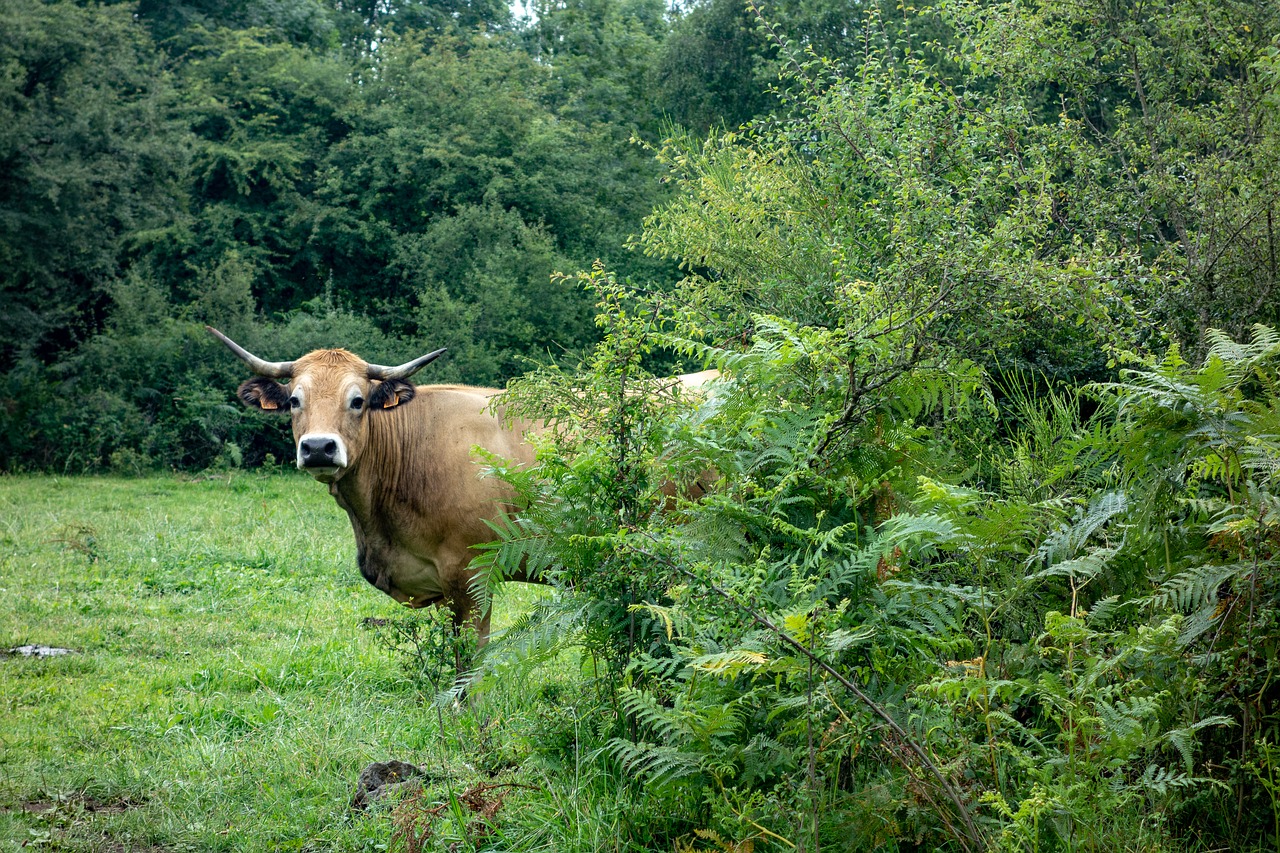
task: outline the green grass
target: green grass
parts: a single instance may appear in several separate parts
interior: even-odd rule
[[[434,821],[428,849],[446,849],[452,838],[468,849],[570,850],[639,849],[646,834],[643,798],[582,757],[576,733],[598,708],[591,690],[579,686],[576,665],[496,685],[458,707],[440,709],[362,623],[365,618],[404,618],[402,609],[358,576],[349,522],[322,487],[301,476],[232,475],[206,479],[0,478],[0,649],[31,643],[75,649],[77,654],[47,660],[0,656],[0,849],[265,851],[387,850],[393,830],[389,809],[356,815],[348,805],[358,773],[367,762],[397,758],[425,766],[434,778],[423,801],[442,802],[473,784],[512,782],[492,833],[483,839],[444,816]],[[502,627],[543,590],[511,584],[496,603],[495,627]]]

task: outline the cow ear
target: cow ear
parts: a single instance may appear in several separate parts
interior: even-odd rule
[[[266,377],[259,377],[243,382],[237,392],[240,399],[246,406],[267,411],[288,413],[290,409],[288,405],[289,393],[286,386]]]
[[[369,410],[390,409],[407,402],[414,397],[415,390],[412,384],[403,380],[387,380],[375,384],[368,400],[367,406]]]

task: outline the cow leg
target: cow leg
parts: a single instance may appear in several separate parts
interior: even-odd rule
[[[475,648],[477,652],[487,644],[489,638],[491,618],[491,607],[480,614],[474,603],[469,601],[461,602],[455,600],[449,604],[453,614],[453,627],[455,639],[460,639],[464,630],[469,628],[475,631]],[[468,656],[464,656],[461,643],[455,643],[455,664],[457,673],[462,673],[470,663]]]

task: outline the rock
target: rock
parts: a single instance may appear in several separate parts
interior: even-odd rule
[[[394,791],[403,790],[407,787],[417,787],[421,784],[420,780],[427,777],[426,771],[415,765],[402,761],[392,760],[387,762],[375,762],[368,765],[361,771],[351,803],[353,809],[364,810],[371,804],[385,797]]]
[[[40,645],[23,645],[6,650],[6,654],[29,657],[54,657],[79,653],[70,649]]]

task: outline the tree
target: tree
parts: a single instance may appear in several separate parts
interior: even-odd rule
[[[1040,103],[1041,115],[1061,116],[1086,128],[1089,143],[1105,155],[1110,177],[1088,201],[1098,225],[1171,273],[1167,289],[1141,294],[1190,350],[1196,349],[1206,328],[1218,327],[1240,336],[1252,322],[1278,320],[1276,224],[1280,209],[1280,84],[1274,40],[1280,29],[1280,8],[1268,3],[1177,0],[1126,3],[967,4],[952,20],[970,48],[964,54],[985,85]]]
[[[49,361],[97,330],[107,299],[107,287],[125,263],[128,247],[183,206],[177,180],[187,155],[185,136],[172,118],[173,90],[144,30],[133,21],[129,7],[7,0],[0,7],[0,252],[5,272],[0,290],[6,309],[0,313],[0,370],[7,370],[28,354]]]
[[[323,0],[269,0],[263,3],[243,0],[136,0],[137,15],[150,30],[156,43],[174,57],[200,42],[206,32],[218,29],[256,29],[268,40],[321,49],[336,47],[338,34],[331,5]]]
[[[511,24],[511,12],[509,6],[497,0],[326,0],[333,9],[345,43],[365,57],[372,57],[380,50],[383,42],[394,33],[405,35],[415,33],[430,38],[447,35],[467,35],[477,31],[498,32]]]
[[[771,110],[777,105],[769,90],[777,75],[773,62],[774,48],[759,29],[756,16],[741,0],[701,0],[684,8],[674,23],[653,66],[653,85],[664,113],[677,124],[699,132],[720,127],[734,128]]]
[[[521,35],[527,51],[552,73],[548,86],[548,101],[558,113],[568,116],[581,124],[621,136],[623,141],[635,130],[651,137],[657,133],[660,115],[648,86],[650,67],[667,31],[663,5],[653,0],[574,0],[539,5],[536,18]]]
[[[470,381],[495,382],[512,371],[514,354],[555,344],[573,348],[590,327],[583,297],[551,288],[548,275],[559,265],[579,264],[594,253],[616,252],[607,239],[622,230],[619,213],[602,208],[592,150],[571,120],[557,118],[541,101],[548,75],[525,55],[484,39],[440,40],[428,47],[418,35],[390,39],[379,52],[377,73],[364,88],[365,105],[359,130],[331,149],[316,199],[319,205],[311,245],[332,276],[333,291],[345,299],[388,306],[389,329],[454,344],[443,338],[431,310],[462,298],[491,306],[480,318],[475,305],[461,309],[487,329],[488,342],[473,342],[492,354],[472,363],[483,371],[464,375]],[[456,329],[461,348],[470,347],[471,321]],[[503,329],[500,314],[515,324]],[[399,310],[423,298],[417,309]]]
[[[258,305],[266,311],[285,310],[322,294],[330,274],[310,243],[317,211],[313,200],[329,150],[351,132],[355,119],[355,86],[345,62],[284,43],[266,43],[253,31],[223,29],[206,32],[201,42],[189,48],[179,68],[183,99],[183,115],[194,136],[188,191],[191,201],[188,217],[171,216],[165,227],[150,235],[146,249],[180,301],[193,297],[196,271],[214,267],[233,254],[252,266]]]
[[[435,373],[442,382],[450,378],[500,385],[526,371],[533,362],[575,357],[590,341],[592,327],[589,306],[575,284],[552,278],[555,273],[571,267],[571,261],[556,251],[553,238],[545,229],[527,224],[515,210],[505,210],[495,205],[468,205],[452,216],[436,219],[422,234],[401,237],[392,268],[417,285],[415,321],[422,340],[438,340],[449,347],[449,357]]]

